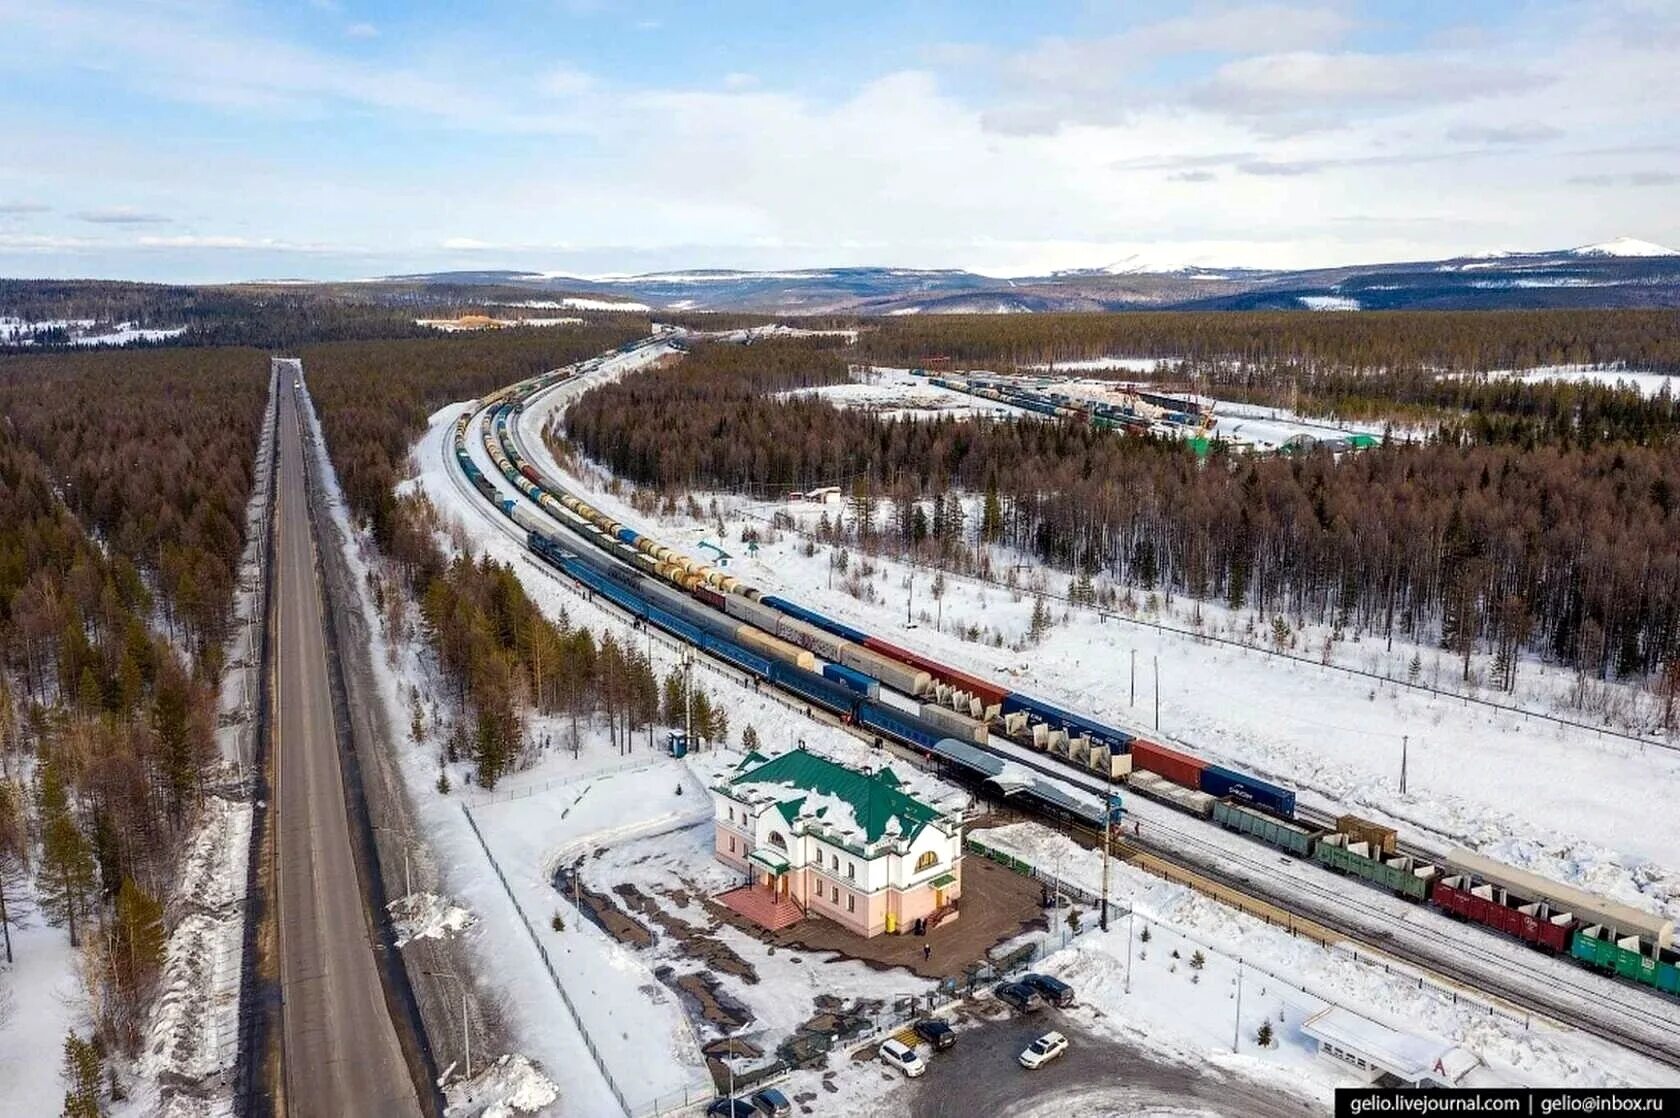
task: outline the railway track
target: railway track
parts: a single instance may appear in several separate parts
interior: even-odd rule
[[[1166,836],[1171,842],[1130,838],[1123,843],[1226,889],[1329,928],[1370,953],[1438,976],[1469,991],[1499,1000],[1522,1012],[1599,1037],[1672,1067],[1680,1068],[1680,1022],[1651,1006],[1611,994],[1616,984],[1576,981],[1573,977],[1526,972],[1521,982],[1510,977],[1514,961],[1467,939],[1399,917],[1368,900],[1303,877],[1281,875],[1254,858],[1151,819],[1152,834]],[[980,746],[1001,759],[1033,769],[1064,785],[1104,798],[1111,788],[1080,770],[1048,763],[1012,744]],[[765,691],[754,676],[700,650],[694,650],[727,678]],[[464,478],[446,444],[442,457],[452,482],[472,504],[483,499]],[[498,528],[523,546],[523,533],[497,512],[488,514]],[[817,719],[841,727],[866,742],[877,737],[832,717]],[[527,462],[531,462],[516,422],[508,425],[512,440]],[[677,652],[691,647],[686,642],[658,634],[658,643]],[[591,600],[637,623],[633,615],[593,595]],[[811,703],[797,695],[790,706],[811,713]],[[1101,841],[1098,832],[1072,824],[1089,841]],[[549,517],[571,539],[579,536],[570,526]],[[925,752],[912,745],[906,755],[921,762]],[[549,391],[575,390],[576,381],[565,381]],[[469,422],[476,427],[484,422],[482,409]],[[547,572],[561,582],[567,581],[558,571]],[[580,538],[581,552],[593,545]]]

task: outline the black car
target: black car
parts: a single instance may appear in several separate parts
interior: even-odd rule
[[[759,1118],[759,1113],[756,1107],[744,1098],[720,1098],[711,1103],[705,1112],[707,1118]]]
[[[759,1113],[770,1118],[789,1118],[792,1112],[792,1108],[785,1095],[775,1088],[765,1088],[752,1096],[752,1101]]]
[[[1071,1006],[1075,1000],[1075,991],[1071,986],[1055,978],[1035,973],[1029,973],[1021,977],[1020,982],[1033,988],[1051,1005],[1061,1008]]]
[[[936,1050],[942,1051],[950,1048],[956,1043],[957,1037],[953,1029],[945,1022],[937,1019],[923,1019],[915,1022],[913,1028],[917,1035],[932,1046]]]
[[[1033,987],[1021,982],[1003,982],[996,987],[994,992],[997,997],[1017,1010],[1023,1012],[1035,1012],[1041,1010],[1044,1005],[1043,998]]]

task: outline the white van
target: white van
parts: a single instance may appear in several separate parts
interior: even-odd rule
[[[904,1075],[910,1078],[920,1077],[925,1071],[927,1066],[916,1050],[895,1039],[888,1039],[880,1045],[879,1053],[882,1060],[901,1071]]]

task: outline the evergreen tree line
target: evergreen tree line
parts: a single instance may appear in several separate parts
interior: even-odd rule
[[[16,437],[42,459],[58,497],[113,555],[121,556],[155,593],[161,626],[189,650],[198,675],[209,680],[220,674],[244,539],[244,518],[254,480],[255,456],[268,394],[268,357],[252,349],[76,352],[16,358],[0,362],[0,407]]]
[[[1071,361],[1115,355],[1212,361],[1313,363],[1360,370],[1389,370],[1409,367],[1468,372],[1553,365],[1626,363],[1637,370],[1680,371],[1680,321],[1671,310],[1539,310],[1483,312],[1430,311],[1317,314],[1301,312],[1140,312],[1092,314],[901,316],[879,319],[858,337],[863,357],[882,364],[919,365],[941,356],[959,367],[992,367]]]
[[[407,452],[432,412],[449,401],[486,393],[521,377],[579,360],[639,336],[634,326],[615,325],[562,332],[498,332],[424,341],[322,346],[304,350],[305,374],[320,413],[330,454],[352,510],[372,531],[399,584],[374,580],[376,603],[390,615],[394,595],[417,600],[427,640],[465,718],[442,742],[443,760],[471,759],[478,784],[490,788],[521,759],[524,717],[531,711],[570,716],[574,735],[585,718],[605,717],[612,741],[625,751],[660,713],[661,690],[644,648],[573,625],[566,615],[550,621],[530,599],[511,569],[485,558],[444,555],[437,513],[421,496],[396,494],[395,483],[410,472]],[[416,719],[416,739],[425,737],[423,720]]]
[[[149,624],[156,598],[126,556],[96,544],[59,501],[44,463],[0,425],[0,934],[10,961],[12,927],[25,912],[25,896],[84,953],[96,1023],[95,1042],[133,1052],[164,956],[163,898],[169,893],[182,841],[191,828],[207,777],[216,763],[214,691]]]
[[[1294,458],[1256,458],[1219,452],[1201,463],[1179,444],[1055,421],[966,419],[894,421],[809,398],[779,399],[756,392],[800,379],[784,366],[803,359],[817,381],[832,374],[832,355],[765,344],[747,350],[699,346],[681,367],[646,372],[590,391],[566,413],[566,430],[578,448],[629,480],[658,488],[799,489],[815,478],[851,477],[850,531],[861,538],[918,548],[931,537],[957,565],[982,563],[985,545],[1004,544],[1063,569],[1108,575],[1143,589],[1376,632],[1440,640],[1457,651],[1486,646],[1540,650],[1595,676],[1644,675],[1676,660],[1680,636],[1680,447],[1595,442],[1591,445],[1476,443],[1448,436],[1335,458],[1323,451]],[[964,524],[952,491],[986,495],[981,515]]]

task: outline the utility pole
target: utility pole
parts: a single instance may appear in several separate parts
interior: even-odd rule
[[[1236,1019],[1233,1034],[1233,1053],[1238,1052],[1240,1043],[1242,984],[1243,975],[1242,960],[1238,958],[1236,1009]]]
[[[1135,707],[1136,687],[1136,678],[1137,652],[1134,647],[1131,651],[1131,690],[1130,705]]]
[[[685,649],[683,659],[684,676],[685,740],[687,747],[692,750],[694,746],[692,722],[693,708],[691,678],[693,659],[692,649]]]
[[[908,574],[907,589],[906,618],[906,624],[908,628],[912,623],[913,582],[914,574],[913,566]]]
[[[1155,681],[1155,708],[1154,727],[1157,733],[1160,729],[1160,692],[1159,669],[1159,658],[1156,654],[1153,658]]]
[[[471,1080],[470,1021],[467,1013],[469,1008],[466,984],[454,972],[422,971],[425,975],[452,980],[460,987],[462,996],[462,1013],[463,1041],[465,1053],[465,1078]]]
[[[1114,800],[1111,781],[1105,795],[1103,830],[1103,852],[1100,918],[1099,923],[1102,931],[1107,932],[1109,924],[1110,854],[1112,830],[1113,800]]]
[[[1399,791],[1403,796],[1407,791],[1407,767],[1409,744],[1409,735],[1403,735],[1402,756],[1400,774]]]
[[[1133,932],[1135,924],[1135,908],[1128,907],[1128,927],[1127,960],[1124,981],[1124,992],[1130,994],[1130,978],[1132,966],[1132,954]]]

